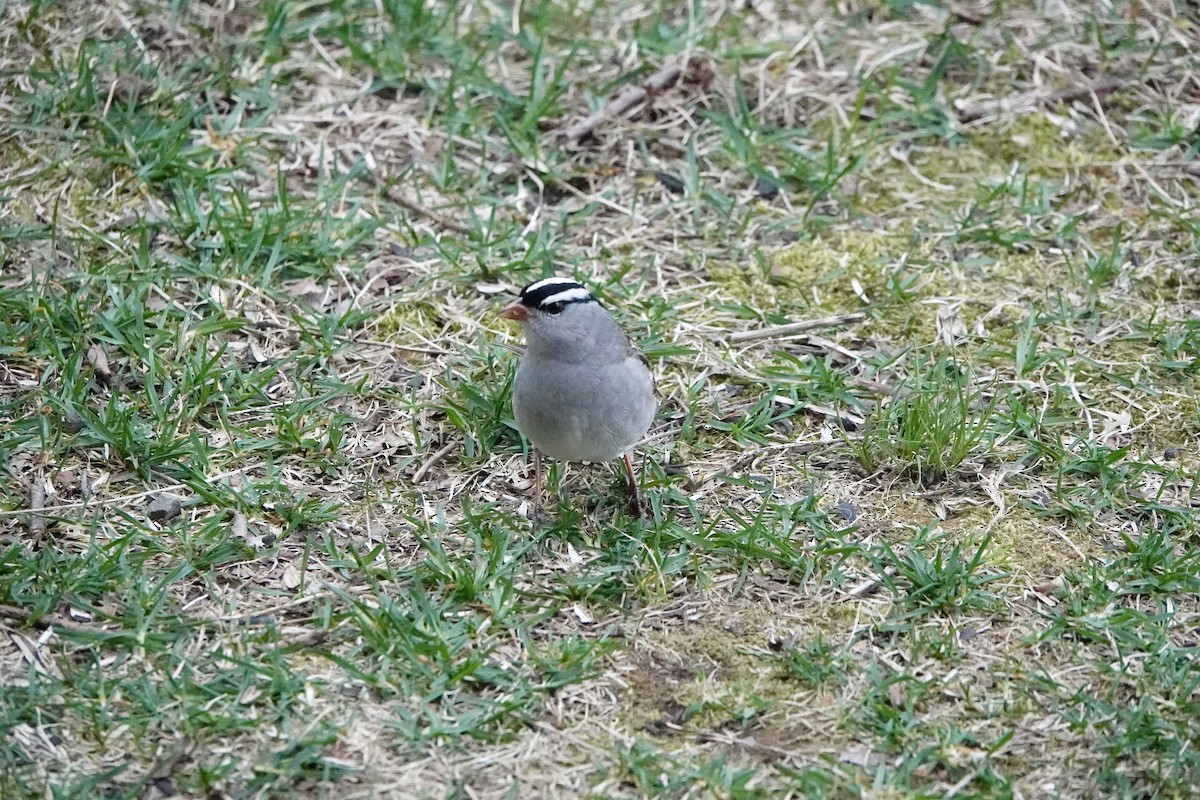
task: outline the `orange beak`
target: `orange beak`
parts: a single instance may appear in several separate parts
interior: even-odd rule
[[[504,308],[501,314],[503,318],[519,322],[524,322],[528,317],[529,309],[518,301]]]

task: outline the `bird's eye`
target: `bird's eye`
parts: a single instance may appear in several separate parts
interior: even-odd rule
[[[562,312],[565,306],[564,302],[552,302],[554,303],[544,304],[540,306],[541,310],[552,315],[556,315]]]

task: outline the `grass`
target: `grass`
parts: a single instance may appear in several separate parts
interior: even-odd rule
[[[920,358],[905,371],[908,376],[897,388],[895,397],[872,415],[861,436],[851,442],[851,448],[866,469],[873,470],[885,466],[908,472],[920,483],[935,483],[943,479],[977,451],[983,450],[995,407],[995,399],[987,401],[985,387],[973,387],[970,380],[951,359],[941,358],[932,362]]]
[[[1194,797],[1200,784],[1197,642],[1197,371],[1196,20],[1170,2],[1071,6],[883,2],[804,7],[526,3],[514,8],[403,0],[237,5],[0,3],[0,778],[3,798],[96,797]],[[522,514],[533,472],[508,406],[517,340],[497,312],[523,282],[554,272],[585,278],[650,356],[663,402],[642,454],[650,511],[643,521],[623,513],[618,475],[601,466],[555,465],[554,521],[536,526]],[[682,77],[572,142],[562,131],[674,64]],[[841,315],[842,323],[788,335],[776,326]]]

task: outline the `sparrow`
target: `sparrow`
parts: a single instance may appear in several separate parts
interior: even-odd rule
[[[535,508],[541,509],[542,489],[541,454],[562,461],[603,462],[623,458],[628,484],[628,507],[640,517],[644,507],[629,452],[645,435],[657,412],[654,382],[645,356],[586,287],[571,278],[550,277],[525,285],[516,301],[504,309],[501,316],[521,323],[528,345],[518,364],[512,391],[513,412],[518,428],[533,445],[535,465]]]

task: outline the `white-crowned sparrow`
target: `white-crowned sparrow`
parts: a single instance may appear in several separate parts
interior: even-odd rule
[[[505,308],[502,316],[523,324],[528,346],[517,368],[512,394],[514,415],[519,428],[535,447],[536,507],[541,507],[542,484],[540,452],[556,460],[599,462],[623,457],[628,481],[629,503],[634,513],[642,513],[641,499],[629,452],[647,431],[656,414],[654,383],[644,355],[585,287],[570,278],[554,277],[532,282],[523,288],[517,301]]]

